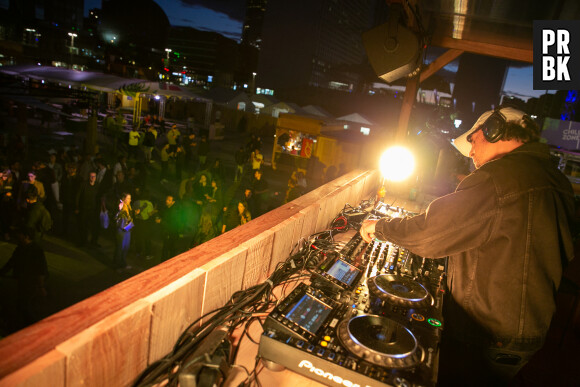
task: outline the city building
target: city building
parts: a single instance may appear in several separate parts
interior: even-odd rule
[[[164,70],[171,76],[171,80],[184,84],[191,84],[206,88],[217,86],[231,88],[235,85],[235,75],[239,67],[239,45],[233,40],[214,32],[201,31],[190,27],[171,27],[167,45],[168,49],[167,54],[168,62]]]
[[[261,88],[278,89],[317,87],[350,91],[354,91],[360,86],[361,78],[358,66],[365,62],[366,58],[361,36],[363,32],[371,28],[374,21],[375,1],[351,0],[296,1],[272,0],[268,2],[264,17],[256,84]]]

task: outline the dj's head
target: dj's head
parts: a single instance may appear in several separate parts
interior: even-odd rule
[[[538,141],[540,137],[540,130],[537,124],[525,113],[519,110],[509,107],[499,108],[483,113],[475,123],[472,128],[451,142],[464,156],[472,158],[477,167],[490,160],[495,159],[512,150],[516,147],[525,143]]]

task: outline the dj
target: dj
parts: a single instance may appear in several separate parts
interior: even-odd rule
[[[444,329],[441,343],[439,385],[500,385],[508,382],[543,344],[555,307],[554,295],[559,285],[563,268],[573,257],[571,229],[574,210],[574,194],[570,183],[551,161],[548,146],[539,142],[540,129],[525,113],[507,107],[484,113],[470,130],[454,140],[453,144],[462,154],[473,159],[476,169],[459,184],[455,192],[434,200],[423,214],[404,219],[365,220],[360,231],[362,238],[369,243],[375,237],[400,245],[421,256],[434,258],[450,256],[447,282],[450,293],[444,304]]]

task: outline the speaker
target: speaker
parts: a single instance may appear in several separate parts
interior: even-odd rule
[[[377,75],[382,79],[389,83],[409,75],[419,69],[421,64],[422,50],[422,45],[421,40],[417,34],[399,23],[397,19],[391,18],[388,22],[363,33],[362,37],[366,52],[372,67]]]

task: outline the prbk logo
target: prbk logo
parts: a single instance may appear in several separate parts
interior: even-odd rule
[[[537,90],[580,90],[580,21],[574,20],[543,20],[533,22],[533,88]]]

